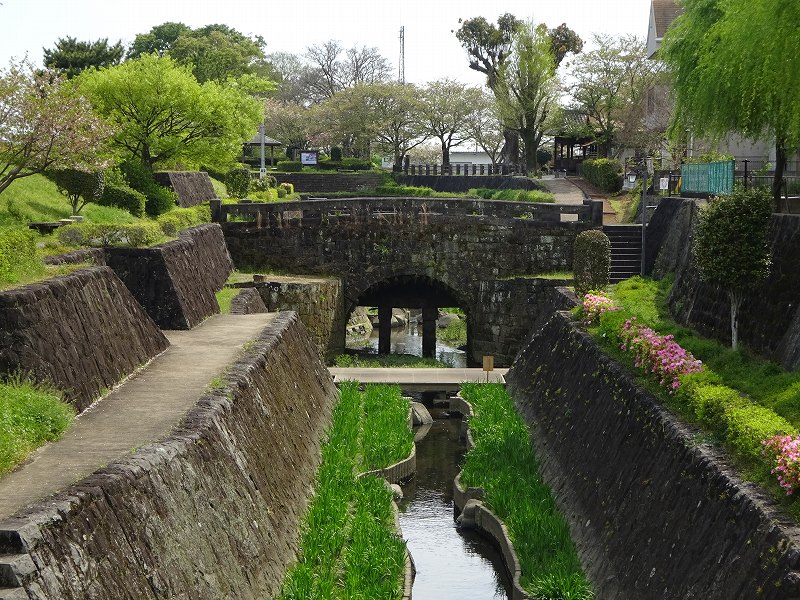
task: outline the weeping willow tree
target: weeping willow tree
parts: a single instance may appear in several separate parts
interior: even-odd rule
[[[772,188],[774,204],[777,209],[788,153],[800,146],[800,35],[800,3],[796,0],[683,0],[684,10],[667,33],[661,55],[670,67],[674,78],[675,108],[672,132],[679,135],[687,129],[695,133],[719,138],[732,131],[754,139],[774,136],[776,152],[775,176]]]

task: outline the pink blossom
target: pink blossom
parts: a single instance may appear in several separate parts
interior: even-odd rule
[[[613,301],[609,298],[600,294],[587,293],[584,297],[582,306],[584,315],[584,324],[589,325],[598,321],[601,315],[606,312],[621,310],[614,305]]]
[[[775,455],[776,466],[770,472],[776,476],[780,486],[785,490],[787,495],[792,495],[794,491],[800,484],[800,436],[778,435],[762,441],[766,449],[772,451]]]

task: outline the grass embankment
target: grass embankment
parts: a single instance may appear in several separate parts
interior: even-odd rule
[[[391,494],[380,479],[370,476],[358,477],[357,473],[392,464],[409,455],[413,437],[407,426],[408,405],[396,386],[368,386],[365,393],[360,393],[356,381],[341,384],[339,401],[333,412],[332,425],[322,452],[322,463],[317,474],[315,493],[304,520],[301,551],[298,562],[286,576],[280,600],[316,598],[330,600],[361,598],[395,600],[402,596],[402,576],[405,565],[405,543],[394,533],[394,517]]]
[[[334,364],[336,367],[371,368],[449,368],[450,365],[433,358],[425,358],[417,356],[404,354],[395,354],[368,356],[347,353],[338,355],[334,359]]]
[[[598,325],[588,328],[605,351],[630,367],[645,387],[662,399],[663,403],[686,420],[700,426],[708,432],[702,440],[723,445],[736,462],[745,478],[759,482],[792,513],[795,519],[800,519],[800,503],[781,491],[770,471],[774,464],[772,457],[766,455],[760,441],[777,433],[796,434],[800,429],[800,372],[787,372],[778,365],[755,356],[744,347],[735,351],[717,341],[706,338],[689,328],[676,323],[669,317],[666,302],[673,280],[653,281],[636,277],[618,284],[611,289],[610,295],[622,310],[602,314]],[[618,333],[625,321],[635,315],[636,321],[663,335],[673,335],[676,342],[704,363],[704,372],[680,376],[681,385],[674,394],[668,394],[658,382],[635,368],[631,356],[619,348],[620,340]]]
[[[592,593],[580,566],[567,524],[557,509],[550,491],[541,478],[525,424],[517,413],[511,399],[502,385],[464,383],[460,394],[473,406],[474,415],[469,424],[476,446],[466,455],[461,480],[465,485],[485,488],[484,502],[505,523],[519,559],[522,572],[521,583],[534,599],[549,600],[564,599],[579,600],[591,598]]]
[[[47,442],[58,439],[71,423],[75,413],[72,407],[61,400],[60,395],[56,392],[20,379],[13,379],[6,382],[0,382],[0,476],[5,474],[27,458],[30,453]]]

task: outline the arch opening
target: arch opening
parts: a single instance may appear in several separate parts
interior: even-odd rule
[[[379,332],[370,339],[380,355],[387,355],[394,352],[420,355],[426,358],[438,358],[454,366],[466,366],[470,342],[469,307],[455,290],[443,282],[422,275],[400,275],[381,280],[363,291],[352,301],[348,315],[358,307],[377,308],[373,313],[373,323]],[[395,309],[405,309],[407,322],[400,318]],[[459,335],[459,341],[455,340],[454,333]]]

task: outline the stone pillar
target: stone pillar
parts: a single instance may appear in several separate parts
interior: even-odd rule
[[[392,307],[388,305],[382,305],[378,307],[379,329],[379,337],[378,354],[390,354],[391,344],[391,333]]]
[[[422,343],[422,353],[423,357],[434,358],[436,353],[436,321],[438,314],[438,308],[434,307],[423,307],[422,312],[423,323],[422,334],[423,338]]]

